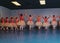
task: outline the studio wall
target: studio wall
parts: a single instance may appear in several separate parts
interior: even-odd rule
[[[35,16],[39,15],[43,16],[56,15],[60,15],[60,8],[53,8],[41,9],[23,9],[11,10],[7,8],[0,6],[0,17],[8,17],[6,16],[11,17],[11,16],[15,17],[15,16],[19,17],[18,13],[19,14],[20,13],[25,14],[26,12],[29,16],[30,14],[33,15],[37,15]],[[25,20],[27,20],[27,17],[25,17]],[[34,20],[36,17],[33,18],[33,19]],[[50,19],[51,21],[51,18]]]
[[[7,8],[0,6],[0,17],[10,17],[11,13],[11,10]]]
[[[57,15],[55,16],[60,15],[60,8],[50,8],[48,9],[23,9],[19,10],[21,9],[17,10],[13,10],[11,11],[12,15],[13,16],[17,16],[18,17],[19,16],[18,13],[22,13],[23,14],[27,13],[28,15],[32,14],[30,15],[36,15],[36,16],[40,15],[43,16],[47,16],[52,15],[50,16],[55,15]],[[36,17],[34,17],[33,20],[36,20]],[[27,18],[28,17],[25,17],[25,21]],[[49,22],[51,19],[50,17]],[[57,18],[57,20],[58,20],[58,19]],[[42,19],[42,21],[43,21],[43,20]]]

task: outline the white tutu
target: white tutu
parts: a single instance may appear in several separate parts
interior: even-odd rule
[[[28,20],[27,25],[29,25],[33,26],[34,25],[33,21],[29,21]]]
[[[0,22],[0,26],[3,26],[1,24]]]
[[[5,23],[5,26],[9,27],[9,23]]]
[[[18,22],[15,24],[18,25]]]
[[[52,24],[55,28],[57,26],[57,22],[56,21],[52,21]]]
[[[4,27],[5,25],[5,23],[1,23],[1,26]]]
[[[43,25],[45,27],[49,27],[50,25],[50,23],[46,22],[44,22]]]
[[[59,20],[59,24],[60,26],[60,22]]]
[[[42,26],[42,23],[40,22],[36,22],[36,24],[34,25],[38,26]]]
[[[23,21],[19,21],[17,24],[17,25],[24,26],[25,26],[25,22]]]
[[[10,23],[9,26],[12,27],[16,27],[18,26],[14,23]]]

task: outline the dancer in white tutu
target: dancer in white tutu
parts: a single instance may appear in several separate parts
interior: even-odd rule
[[[60,25],[60,15],[59,17],[59,27]]]
[[[60,25],[60,20],[59,22],[59,27]]]
[[[0,19],[0,31],[1,29],[1,17]]]
[[[15,22],[18,30],[18,24],[19,20],[18,17],[15,17]]]
[[[5,19],[5,24],[6,30],[8,30],[9,24],[9,20],[7,16]]]
[[[9,24],[11,28],[12,31],[13,29],[13,28],[17,27],[14,21],[14,18],[12,16],[10,19],[10,24]]]
[[[49,17],[46,16],[42,18],[44,19],[43,28],[44,26],[46,30],[50,25],[50,23],[48,21]]]
[[[20,30],[24,30],[23,29],[25,26],[24,15],[22,14],[21,13],[19,19],[20,17],[20,19],[18,23],[19,27],[20,25]]]
[[[31,29],[34,25],[33,19],[32,21],[33,16],[29,15],[28,18],[27,25],[29,26],[29,30],[31,30]]]
[[[5,20],[2,16],[1,18],[1,22],[0,26],[1,24],[1,29],[3,29],[4,31]]]
[[[36,24],[35,24],[38,28],[39,30],[41,28],[42,24],[41,20],[41,16],[38,16],[37,19]]]
[[[56,17],[57,18],[54,14],[52,17],[52,23],[53,29],[55,29],[57,25]]]

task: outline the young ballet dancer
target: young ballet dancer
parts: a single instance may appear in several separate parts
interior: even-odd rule
[[[5,25],[7,31],[9,27],[9,18],[7,16],[5,19]]]
[[[12,31],[15,27],[16,30],[16,25],[14,21],[14,18],[12,16],[10,19],[10,26]]]
[[[43,28],[44,26],[46,30],[50,25],[50,23],[48,21],[49,17],[46,16],[42,18],[44,19]]]
[[[20,14],[19,16],[20,20],[19,20],[18,24],[20,28],[20,30],[24,30],[23,29],[25,26],[24,16],[26,15]]]
[[[1,29],[3,29],[4,31],[5,20],[2,16],[1,18]]]
[[[1,29],[1,17],[0,19],[0,31]]]
[[[60,25],[60,15],[59,17],[59,27]]]
[[[19,20],[18,17],[15,17],[15,22],[18,30],[18,24]]]
[[[34,25],[34,23],[32,19],[33,17],[34,16],[30,15],[28,17],[27,25],[29,26],[29,30],[31,30]]]
[[[57,25],[57,21],[56,20],[57,16],[53,15],[52,18],[52,23],[53,29],[55,29]]]
[[[42,24],[41,19],[42,17],[41,16],[37,16],[36,24],[35,24],[38,28],[39,30],[41,28]]]

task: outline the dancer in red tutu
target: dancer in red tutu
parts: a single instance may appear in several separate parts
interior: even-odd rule
[[[5,26],[8,31],[9,23],[9,18],[7,16],[5,19]]]
[[[5,21],[5,20],[2,16],[1,18],[1,29],[4,29]]]
[[[50,23],[48,21],[49,17],[45,16],[44,18],[43,16],[44,21],[43,25],[45,28],[46,30],[50,25]]]
[[[1,17],[0,19],[0,31],[1,29]]]
[[[10,19],[10,26],[13,31],[13,26],[15,29],[16,25],[14,21],[14,18],[12,16]]]
[[[15,17],[15,22],[18,30],[18,24],[19,20],[18,17]]]
[[[53,15],[52,18],[52,25],[54,30],[57,25],[57,19],[56,21],[57,16]]]
[[[20,30],[24,30],[23,29],[25,26],[24,15],[22,14],[21,13],[19,19],[20,17],[20,19],[18,23],[19,27],[20,25]]]
[[[41,19],[42,17],[41,16],[37,16],[36,24],[35,24],[38,28],[39,30],[41,28],[42,24]]]
[[[34,16],[30,15],[28,17],[27,25],[29,26],[29,30],[31,30],[31,29],[34,25],[34,23],[32,19],[33,17]]]
[[[60,15],[59,17],[59,27],[60,25]]]

